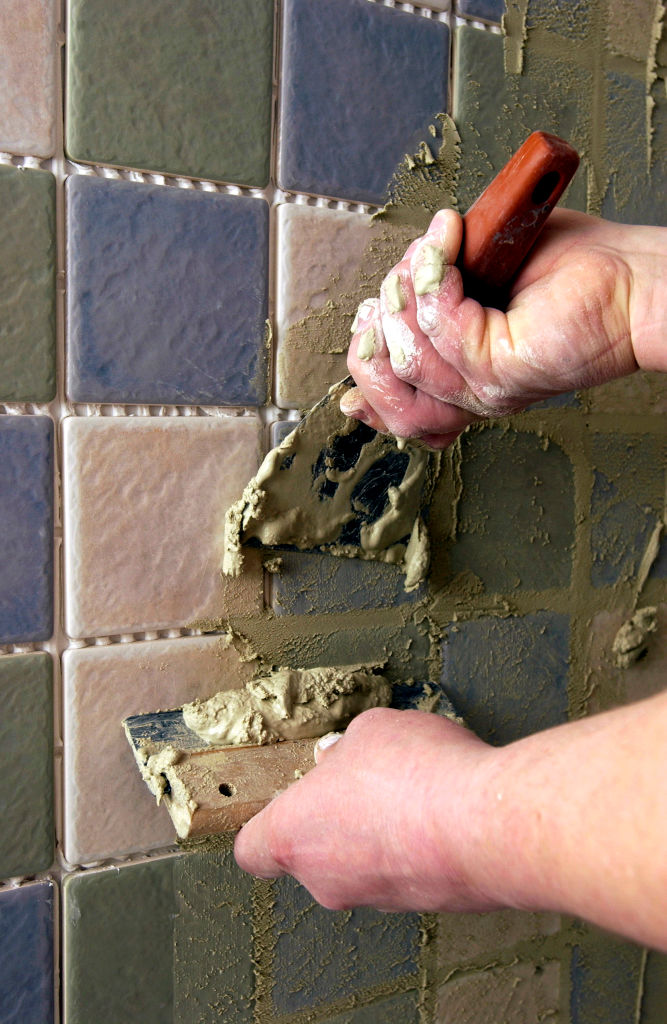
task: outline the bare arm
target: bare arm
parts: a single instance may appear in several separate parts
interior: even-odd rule
[[[490,747],[463,728],[435,715],[379,709],[359,715],[339,741],[322,753],[318,766],[253,819],[237,836],[236,854],[240,867],[267,878],[289,873],[306,885],[317,900],[334,909],[370,904],[387,910],[478,911],[509,907],[531,910],[552,910],[578,915],[642,943],[667,949],[667,693],[632,706],[548,730],[501,748]]]

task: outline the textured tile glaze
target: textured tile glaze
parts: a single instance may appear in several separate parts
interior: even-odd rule
[[[547,912],[535,913],[513,910],[502,910],[489,913],[463,914],[448,913],[438,915],[438,965],[440,969],[457,967],[467,962],[471,962],[483,957],[489,958],[500,949],[507,951],[521,942],[556,933],[560,926],[560,918],[558,914]]]
[[[70,650],[63,657],[65,736],[65,855],[71,863],[80,863],[168,845],[175,842],[174,827],[164,807],[157,807],[140,774],[121,725],[123,718],[159,708],[173,708],[198,697],[206,698],[222,688],[240,686],[252,673],[252,668],[241,664],[233,648],[225,648],[221,637],[189,637],[176,639]]]
[[[457,0],[457,13],[473,18],[478,18],[493,22],[500,23],[503,15],[506,9],[505,0]]]
[[[31,401],[46,402],[55,394],[55,179],[49,172],[0,166],[0,367],[0,401],[15,402]]]
[[[51,636],[53,625],[53,429],[51,420],[46,417],[22,416],[0,416],[0,551],[0,643],[44,640]]]
[[[183,417],[105,418],[91,419],[68,418],[63,425],[64,457],[66,628],[71,636],[94,636],[184,626],[204,618],[218,618],[233,608],[235,612],[257,610],[261,591],[260,574],[252,571],[228,587],[221,577],[224,514],[257,469],[260,426],[256,418]]]
[[[359,0],[289,0],[284,4],[279,184],[286,189],[373,203],[382,202],[388,182],[404,154],[413,150],[437,112],[447,110],[448,29],[444,24]]]
[[[130,0],[109,6],[106,0],[72,0],[69,12],[66,147],[72,159],[128,166],[263,187],[269,176],[274,0],[247,0],[203,5],[197,0],[187,0],[169,7]]]
[[[283,408],[301,408],[315,403],[336,380],[342,379],[347,374],[345,353],[332,354],[299,349],[289,335],[289,328],[303,318],[324,306],[330,297],[332,280],[336,281],[336,293],[343,292],[356,284],[362,255],[369,240],[370,217],[345,211],[283,203],[277,210],[278,253],[276,309],[277,371],[276,403]]]
[[[612,611],[600,611],[593,617],[588,634],[588,647],[586,661],[590,698],[587,702],[587,712],[594,713],[631,701],[641,700],[663,691],[667,677],[667,603],[658,604],[657,631],[647,637],[646,653],[626,668],[617,667],[612,646],[619,629],[630,617],[631,611],[627,607]]]
[[[51,882],[42,882],[0,891],[0,1024],[52,1024],[54,1017],[54,976],[53,920],[54,886]]]
[[[0,658],[0,762],[3,767],[0,776],[0,817],[2,824],[0,835],[0,879],[20,875],[31,875],[47,868],[52,864],[54,845],[53,777],[53,670],[51,658],[46,653],[7,656]]]
[[[504,744],[567,720],[568,701],[569,623],[567,616],[549,611],[541,611],[525,616],[464,622],[451,626],[446,630],[442,648],[442,686],[457,711],[474,731],[489,742]]]
[[[573,947],[571,962],[571,985],[570,1002],[571,1024],[582,1024],[601,1019],[607,1024],[627,1024],[636,1012],[641,983],[643,952],[638,946],[618,940],[610,936],[602,935]]]
[[[79,176],[68,181],[68,394],[74,401],[220,405],[260,405],[266,400],[268,365],[265,340],[268,305],[268,207],[264,200]]]
[[[56,40],[57,18],[57,5],[51,0],[2,0],[2,30],[0,34],[0,95],[2,99],[0,110],[0,151],[44,157],[52,156],[55,147],[56,83],[58,46]]]
[[[533,1024],[540,1020],[557,1019],[560,1001],[560,963],[553,961],[536,968],[533,964],[516,963],[509,967],[497,967],[471,973],[454,979],[441,986],[439,990],[435,1019],[436,1024],[477,1024],[481,1021],[501,1021],[505,1024]]]

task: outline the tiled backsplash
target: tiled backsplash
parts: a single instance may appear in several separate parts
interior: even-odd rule
[[[324,911],[290,878],[269,885],[237,870],[228,842],[183,852],[174,846],[173,828],[140,779],[119,723],[129,715],[181,703],[242,682],[253,673],[224,632],[229,620],[270,663],[279,649],[294,666],[385,659],[400,701],[412,699],[418,682],[443,691],[485,739],[501,743],[661,686],[667,661],[667,544],[649,571],[642,600],[661,605],[661,631],[645,660],[623,674],[609,662],[609,645],[629,606],[644,553],[664,514],[664,385],[650,374],[544,404],[518,418],[470,431],[447,458],[430,517],[437,557],[429,584],[406,596],[397,567],[289,552],[278,575],[265,577],[260,553],[250,552],[240,579],[221,577],[223,513],[303,408],[345,372],[345,352],[300,348],[289,333],[300,321],[355,285],[372,214],[403,155],[415,151],[439,112],[453,111],[462,139],[458,200],[464,209],[532,127],[558,130],[585,147],[591,87],[605,77],[600,118],[623,120],[574,181],[568,203],[631,220],[659,216],[659,202],[612,164],[624,147],[645,150],[646,82],[654,98],[652,183],[665,194],[657,155],[667,133],[664,39],[655,49],[657,77],[647,80],[645,63],[657,4],[643,0],[626,32],[627,4],[515,1],[527,35],[522,74],[510,73],[518,54],[499,32],[504,3],[493,0],[418,0],[183,0],[178,4],[97,0],[2,0],[0,15],[0,711],[0,1024],[186,1024],[222,1020],[235,1024],[420,1024],[616,1020],[644,994],[642,1024],[659,1024],[665,961],[550,913],[428,917]],[[555,78],[545,49],[551,38],[569,73]],[[601,39],[612,56],[599,63]]]

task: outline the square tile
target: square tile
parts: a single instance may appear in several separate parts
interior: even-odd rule
[[[599,611],[593,616],[588,633],[586,660],[586,670],[587,690],[590,695],[586,705],[588,713],[595,713],[625,703],[644,699],[663,691],[667,677],[667,603],[657,604],[657,631],[648,635],[644,653],[624,669],[617,664],[613,644],[618,631],[631,616],[631,610]]]
[[[3,98],[0,114],[0,150],[18,154],[46,157],[53,155],[55,147],[56,99],[56,80],[59,49],[56,36],[58,7],[54,0],[2,0],[2,31],[0,35],[0,94]]]
[[[350,338],[349,325],[356,310],[348,299],[349,322],[345,319],[341,298],[347,290],[352,291],[356,285],[363,253],[371,238],[369,216],[347,211],[282,203],[277,210],[277,239],[276,352],[277,370],[276,403],[282,408],[306,408],[320,399],[332,384],[346,376],[346,353]],[[340,344],[337,352],[313,350],[312,339],[302,338],[298,326],[299,321],[321,309],[330,300],[340,308]]]
[[[285,0],[283,18],[282,69],[280,112],[279,186],[286,189],[376,204],[383,201],[387,184],[400,160],[426,136],[428,126],[436,114],[447,109],[447,90],[449,31],[443,23],[361,0]]]
[[[47,171],[0,166],[0,363],[2,370],[0,381],[0,402],[48,402],[55,395],[55,178]]]
[[[505,0],[457,0],[457,13],[475,19],[481,19],[492,22],[500,23],[506,9]]]
[[[549,0],[531,0],[527,10],[526,25],[527,29],[540,28],[568,39],[580,40],[586,37],[589,27],[591,12],[591,5],[590,0],[568,0],[567,4],[556,4]]]
[[[585,1024],[596,1019],[603,1019],[606,1024],[626,1024],[635,1017],[643,973],[642,964],[644,952],[637,946],[603,934],[594,934],[586,944],[575,945],[572,950],[570,974],[570,1004],[571,1024]]]
[[[67,182],[68,280],[68,396],[75,401],[107,403],[234,405],[262,405],[267,399],[268,365],[266,338],[268,307],[268,206],[264,200],[75,175]]]
[[[457,533],[448,550],[451,573],[471,572],[481,579],[487,591],[507,593],[516,590],[545,590],[555,587],[567,587],[570,581],[574,535],[574,488],[572,464],[564,450],[553,441],[545,443],[539,435],[492,427],[468,433],[462,439],[462,491],[457,512]]]
[[[0,762],[3,768],[0,778],[0,818],[2,825],[0,836],[0,878],[31,875],[48,868],[53,861],[54,841],[53,774],[53,665],[49,655],[41,653],[6,656],[0,658],[0,704],[2,711],[0,726]]]
[[[224,517],[227,507],[236,500],[258,467],[261,426],[256,417],[67,418],[63,423],[66,609],[66,628],[70,636],[83,637],[189,626],[202,620],[219,620],[233,609],[235,613],[257,611],[261,605],[263,587],[260,567],[251,568],[237,580],[226,581],[221,575]]]
[[[240,662],[234,648],[228,645],[224,637],[185,637],[181,638],[65,651],[63,665],[65,745],[64,749],[65,857],[74,864],[170,845],[176,841],[174,827],[164,807],[158,807],[140,775],[120,722],[130,715],[176,707],[196,698],[207,698],[220,689],[239,687],[252,675],[252,666]]]
[[[638,371],[630,376],[606,383],[585,392],[585,406],[592,411],[606,413],[635,413],[639,408],[646,414],[667,415],[667,382],[664,374]]]
[[[216,3],[203,8],[199,0],[187,0],[170,6],[145,4],[142,0],[121,0],[110,7],[105,0],[72,0],[69,8],[66,127],[66,149],[74,160],[128,166],[261,187],[268,183],[271,134],[274,0],[246,0],[242,3]]]
[[[474,1021],[501,1021],[505,1024],[535,1024],[536,1021],[558,1019],[560,1000],[560,964],[556,961],[550,961],[543,965],[536,965],[518,962],[508,967],[497,967],[464,975],[447,982],[439,988],[434,1024],[462,1024]]]
[[[667,1005],[667,955],[650,950],[647,956],[646,965],[643,980],[643,990],[641,1007],[642,1013],[641,1024],[661,1024],[664,1014],[664,1010]]]
[[[419,1008],[419,993],[415,990],[410,990],[390,997],[325,1019],[327,1024],[398,1024],[419,1024],[420,1019]]]
[[[607,72],[604,77],[606,121],[606,150],[610,174],[601,208],[602,216],[615,222],[650,224],[664,226],[664,201],[667,197],[667,173],[664,168],[665,140],[654,136],[653,116],[650,117],[651,133],[648,150],[655,146],[655,153],[660,154],[659,165],[650,170],[647,166],[647,151],[638,145],[637,125],[645,124],[647,117],[647,96],[646,73],[643,61],[638,68],[639,73],[636,77],[618,72]]]
[[[277,1013],[293,1013],[351,995],[373,985],[389,982],[416,973],[419,950],[419,917],[415,914],[384,914],[366,907],[344,912],[331,912],[314,903],[307,890],[287,876],[276,883],[274,916],[276,936],[273,1002]]]
[[[457,712],[480,737],[491,743],[501,745],[566,721],[568,709],[569,618],[565,615],[547,610],[520,617],[491,618],[452,624],[445,632],[442,647],[442,686]]]
[[[53,428],[50,418],[39,416],[0,416],[0,463],[3,469],[0,479],[0,643],[15,643],[44,640],[51,636],[53,627]]]
[[[558,932],[560,925],[560,915],[549,912],[532,913],[510,909],[478,914],[462,914],[448,913],[438,915],[437,957],[439,969],[451,969],[483,957],[489,958],[501,951],[506,952],[518,944]]]
[[[0,1021],[4,1024],[52,1024],[54,1017],[54,970],[53,921],[54,887],[51,882],[42,882],[0,891]]]

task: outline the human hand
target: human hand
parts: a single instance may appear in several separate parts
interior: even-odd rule
[[[448,446],[471,421],[513,413],[538,400],[577,388],[584,388],[633,372],[640,364],[649,369],[663,369],[650,334],[662,337],[654,310],[659,306],[664,319],[664,300],[656,297],[662,275],[655,270],[659,261],[664,281],[665,230],[613,224],[575,212],[557,209],[552,215],[512,287],[507,313],[484,307],[464,294],[461,275],[454,265],[461,246],[463,223],[456,211],[442,210],[435,215],[425,235],[414,241],[384,281],[380,297],[361,304],[348,356],[348,367],[358,384],[341,399],[342,412],[361,419],[376,429],[405,437],[419,437],[436,449]]]
[[[495,752],[465,728],[439,716],[422,712],[374,709],[357,716],[339,740],[319,753],[317,765],[303,779],[291,786],[241,829],[236,841],[235,856],[241,868],[266,879],[290,874],[307,887],[316,900],[332,910],[367,905],[390,911],[473,910],[493,909],[497,904],[474,886],[468,876],[464,853],[474,815],[476,784],[486,761]]]

